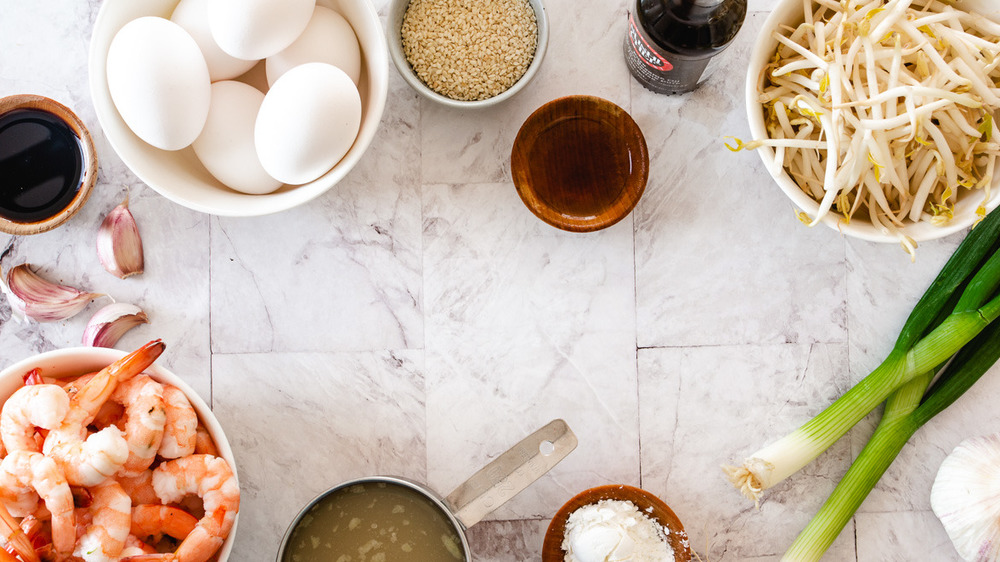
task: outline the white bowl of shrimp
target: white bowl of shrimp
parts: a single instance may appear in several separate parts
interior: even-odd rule
[[[746,104],[753,141],[739,146],[756,149],[768,171],[793,203],[800,220],[811,225],[821,222],[845,234],[870,241],[901,243],[912,254],[917,242],[943,237],[968,228],[1000,203],[1000,130],[996,118],[1000,116],[1000,69],[992,62],[1000,32],[1000,10],[993,0],[960,0],[954,8],[933,0],[879,0],[845,3],[822,0],[779,0],[762,27],[751,54],[746,81]]]
[[[92,561],[100,560],[202,562],[227,560],[232,549],[239,508],[239,488],[233,454],[226,436],[207,404],[180,377],[153,363],[165,348],[157,339],[130,353],[99,347],[70,348],[43,353],[15,363],[0,372],[0,546],[9,545],[27,562],[50,558]]]

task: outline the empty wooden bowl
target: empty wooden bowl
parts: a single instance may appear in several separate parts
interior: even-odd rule
[[[543,105],[528,117],[515,138],[511,158],[512,179],[519,195],[530,211],[548,224],[567,231],[582,232],[594,231],[613,225],[628,215],[639,201],[648,179],[649,163],[646,143],[640,129],[628,113],[613,103],[598,97],[577,95],[559,98]]]
[[[28,235],[48,231],[62,224],[76,213],[88,199],[98,176],[98,161],[95,147],[88,130],[82,120],[66,106],[43,96],[23,94],[0,98],[0,179],[0,231],[16,235]]]
[[[606,485],[585,490],[568,501],[554,516],[545,534],[542,551],[542,562],[564,562],[565,554],[562,548],[568,518],[576,509],[605,500],[630,501],[643,513],[655,520],[669,532],[667,539],[673,551],[675,562],[690,562],[691,554],[687,535],[680,521],[674,513],[662,500],[645,490],[625,485]]]

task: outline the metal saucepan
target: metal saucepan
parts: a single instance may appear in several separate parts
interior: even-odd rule
[[[286,553],[289,549],[293,532],[315,506],[339,492],[349,489],[363,493],[368,485],[398,487],[416,492],[447,520],[460,542],[461,552],[456,554],[459,561],[471,562],[472,557],[465,531],[534,482],[557,464],[577,446],[577,438],[563,420],[557,419],[538,430],[495,459],[443,498],[423,484],[404,478],[389,476],[378,476],[356,479],[339,484],[322,493],[306,505],[288,527],[278,550],[277,562],[286,562]]]

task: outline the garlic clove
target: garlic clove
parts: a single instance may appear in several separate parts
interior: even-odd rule
[[[1000,434],[965,439],[942,463],[932,486],[930,497],[931,508],[942,524],[958,553],[965,561],[1000,561]]]
[[[84,345],[96,347],[113,347],[124,334],[131,329],[143,323],[148,323],[148,317],[139,307],[126,303],[112,303],[98,310],[89,321],[84,331],[82,341]]]
[[[47,322],[64,320],[77,314],[93,300],[105,294],[81,291],[69,286],[61,285],[47,281],[30,270],[27,264],[21,264],[11,269],[6,276],[3,291],[7,296],[14,313],[22,318],[26,317],[39,322]]]
[[[143,272],[144,266],[143,246],[136,222],[128,207],[128,197],[116,207],[106,216],[99,229],[96,243],[99,260],[107,271],[122,279]]]

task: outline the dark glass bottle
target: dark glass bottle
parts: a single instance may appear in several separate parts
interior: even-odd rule
[[[713,57],[723,51],[735,37],[745,18],[748,0],[636,0],[635,7],[629,18],[629,29],[624,43],[625,59],[631,73],[643,86],[657,93],[676,94],[692,91],[710,74],[708,67]]]

